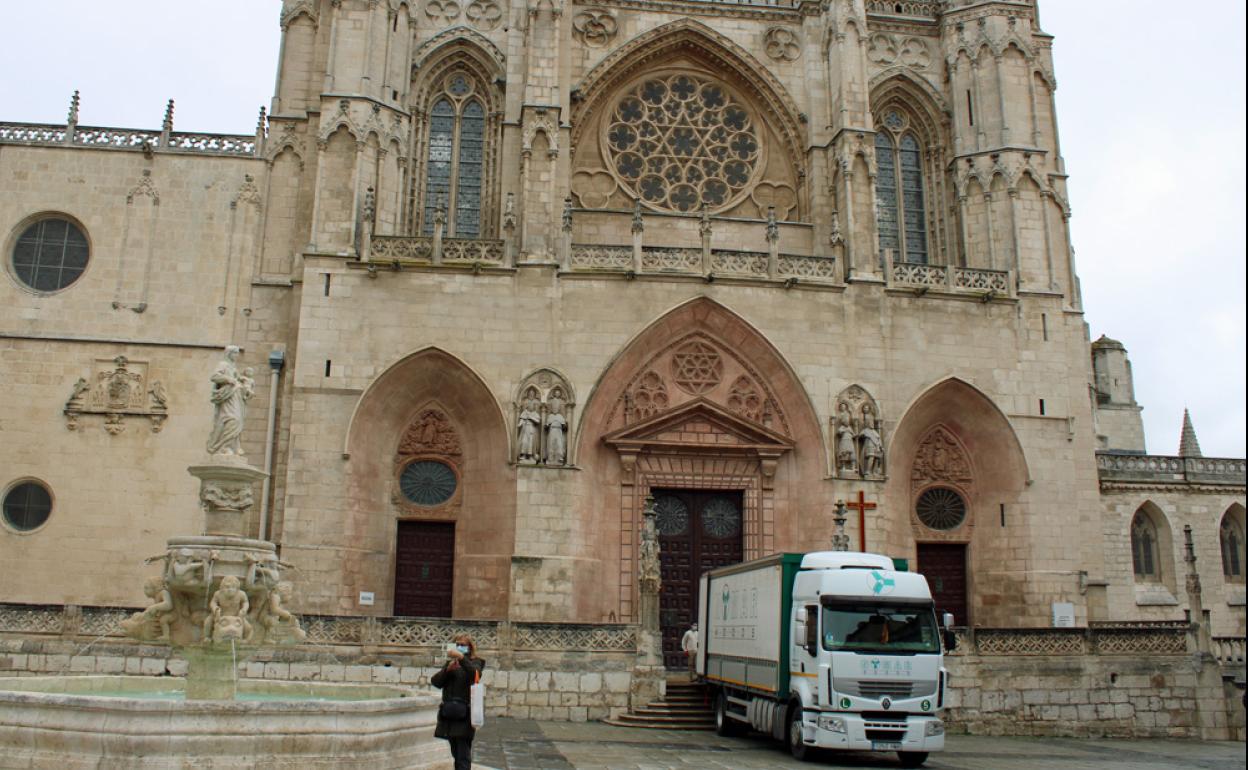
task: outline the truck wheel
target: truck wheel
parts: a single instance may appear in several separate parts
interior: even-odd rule
[[[802,718],[802,710],[800,706],[791,707],[788,729],[788,744],[791,755],[799,761],[807,761],[811,759],[812,751],[803,741]]]
[[[898,752],[898,754],[901,766],[905,768],[916,768],[922,766],[929,756],[929,752]]]
[[[727,695],[721,690],[716,697],[714,716],[715,720],[715,727],[717,735],[726,737],[730,737],[738,734],[738,724],[727,714],[728,706]]]

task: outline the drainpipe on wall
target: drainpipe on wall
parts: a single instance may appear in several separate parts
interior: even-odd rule
[[[270,352],[268,361],[271,369],[270,390],[268,407],[264,464],[265,477],[263,481],[258,539],[267,540],[269,505],[269,498],[272,481],[277,398],[281,372],[284,366],[284,350],[277,349]]]

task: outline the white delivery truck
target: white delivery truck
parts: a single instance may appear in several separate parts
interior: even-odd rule
[[[699,642],[696,665],[699,677],[714,689],[716,729],[723,736],[749,727],[786,741],[793,756],[805,760],[813,749],[896,751],[904,767],[917,767],[945,744],[942,718],[947,680],[941,650],[954,647],[951,615],[938,627],[931,593],[923,575],[897,570],[892,559],[871,553],[817,552],[805,554],[780,554],[703,573],[699,588]]]

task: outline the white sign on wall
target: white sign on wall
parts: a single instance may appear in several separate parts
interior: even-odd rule
[[[359,606],[373,606],[375,598],[373,592],[360,591],[359,596]]]
[[[1052,603],[1052,626],[1056,628],[1070,628],[1075,626],[1075,611],[1073,603],[1059,602]]]

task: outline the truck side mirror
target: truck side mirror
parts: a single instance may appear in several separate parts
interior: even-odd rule
[[[944,628],[948,629],[953,627],[955,620],[954,615],[948,612],[944,612],[942,616],[942,624]]]
[[[957,647],[957,636],[951,629],[947,628],[943,630],[943,635],[944,647],[946,651],[954,651]]]

